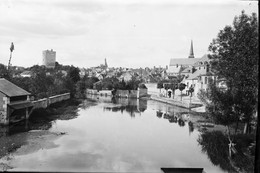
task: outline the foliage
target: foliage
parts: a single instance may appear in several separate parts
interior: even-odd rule
[[[70,66],[68,70],[68,73],[65,79],[65,84],[66,88],[70,91],[72,97],[74,97],[77,91],[77,89],[76,85],[79,80],[80,82],[80,77],[79,72],[81,71],[77,68],[73,66]]]
[[[178,85],[178,88],[181,92],[185,89],[186,85],[187,84],[181,83]]]
[[[206,106],[207,113],[208,112],[209,112],[213,119],[215,123],[219,124],[228,125],[238,121],[239,119],[239,112],[236,112],[235,109],[233,102],[233,97],[231,91],[231,90],[224,91],[219,88],[218,88],[211,80],[209,84],[210,88],[210,91],[206,94],[205,92],[201,91],[198,95],[199,98],[203,101]],[[208,100],[207,102],[203,100],[205,95]]]
[[[83,78],[84,82],[85,82],[86,88],[93,89],[93,84],[99,81],[100,80],[96,77],[92,77],[88,78]]]
[[[146,85],[142,83],[140,84],[139,84],[138,88],[145,89],[147,89]]]
[[[185,89],[186,85],[187,84],[181,83],[179,83],[178,88],[181,92],[181,101],[182,99],[182,91]]]
[[[170,81],[168,80],[167,80],[163,79],[165,80],[160,80],[157,84],[157,88],[160,89],[164,88],[163,85],[163,83],[168,83]]]
[[[208,104],[208,110],[219,118],[220,122],[227,124],[232,122],[240,119],[249,124],[252,119],[253,115],[257,108],[258,96],[258,57],[259,53],[258,48],[258,22],[256,14],[254,13],[250,16],[246,15],[242,10],[242,14],[234,19],[232,26],[227,26],[222,30],[219,33],[216,39],[210,44],[209,49],[212,53],[210,57],[212,70],[218,77],[226,80],[227,90],[225,91],[218,90],[214,85],[210,85],[210,92],[208,99],[211,104]]]
[[[4,78],[8,80],[9,78],[10,80],[10,75],[6,66],[0,63],[0,78]]]
[[[29,92],[33,95],[35,99],[39,99],[67,92],[71,92],[72,93],[72,97],[75,96],[77,90],[76,89],[76,85],[79,79],[79,69],[72,66],[64,66],[59,64],[59,67],[53,69],[51,68],[47,68],[44,66],[35,65],[31,67],[30,67],[23,70],[28,70],[32,72],[32,77],[11,77],[9,80],[18,86],[24,89]],[[60,71],[64,71],[68,74],[67,76],[63,73]],[[12,69],[14,73],[18,72],[14,70],[16,69]],[[1,67],[0,65],[0,69],[1,71]]]
[[[102,81],[102,88],[106,89],[111,90],[116,87],[115,86],[115,85],[120,82],[119,81],[116,77],[111,77],[109,78],[104,78]]]
[[[125,88],[121,88],[123,89],[130,90],[137,90],[139,85],[141,82],[141,80],[139,80],[134,76],[132,76],[131,80],[127,82]]]

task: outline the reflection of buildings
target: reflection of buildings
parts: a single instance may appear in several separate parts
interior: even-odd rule
[[[117,98],[113,98],[112,102],[115,104],[120,105],[118,106],[104,107],[104,110],[108,110],[114,112],[122,111],[121,112],[123,113],[125,111],[130,114],[131,117],[135,117],[135,113],[140,113],[144,112],[147,108],[147,100],[137,99],[118,98]]]

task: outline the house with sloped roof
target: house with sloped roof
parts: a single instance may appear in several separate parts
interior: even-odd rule
[[[124,80],[126,82],[130,81],[132,79],[133,75],[130,71],[126,71],[128,72],[123,73],[119,78],[120,81]]]
[[[31,77],[33,74],[33,72],[26,70],[27,71],[23,71],[20,75],[22,77]]]
[[[26,119],[29,117],[29,112],[33,109],[33,105],[30,100],[30,93],[21,88],[7,80],[3,78],[0,78],[0,124],[8,125],[10,123],[16,122],[21,120]]]
[[[192,95],[196,96],[199,92],[201,90],[207,90],[209,85],[209,82],[212,78],[212,80],[216,80],[216,76],[211,72],[209,67],[207,64],[203,66],[194,66],[193,69],[194,72],[187,75],[182,81],[182,83],[185,83],[187,88],[186,87],[187,91],[191,86],[194,87],[194,94]]]

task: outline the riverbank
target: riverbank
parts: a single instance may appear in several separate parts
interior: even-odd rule
[[[189,109],[201,107],[203,106],[203,104],[193,98],[192,99],[185,97],[182,98],[182,101],[176,99],[164,97],[161,97],[156,95],[152,95],[151,94],[150,99],[165,103],[185,108],[189,108]]]

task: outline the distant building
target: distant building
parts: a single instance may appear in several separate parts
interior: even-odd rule
[[[56,52],[51,49],[52,50],[44,50],[43,53],[43,65],[47,67],[48,68],[55,68],[56,56]]]
[[[20,76],[23,77],[31,77],[32,76],[32,72],[30,71],[25,71],[21,73]]]
[[[123,73],[119,78],[120,81],[125,80],[123,81],[127,82],[131,80],[133,75],[132,76],[131,72],[127,71],[128,72]]]

